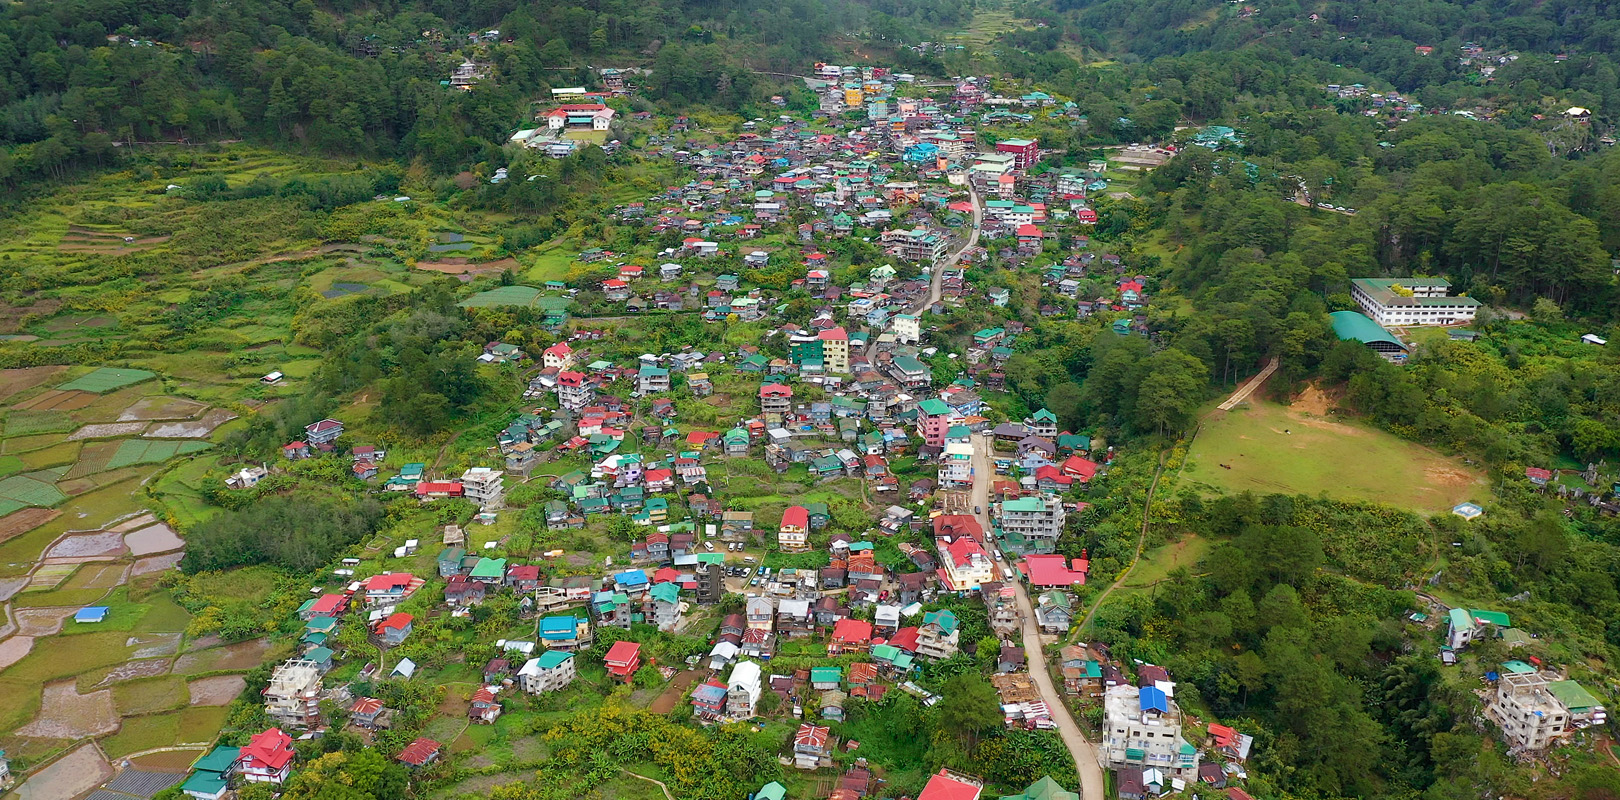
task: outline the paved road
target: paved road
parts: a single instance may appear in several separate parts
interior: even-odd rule
[[[965,252],[977,244],[983,217],[983,204],[975,189],[970,184],[968,188],[973,209],[973,222],[968,239],[962,247],[942,259],[931,268],[931,278],[929,295],[906,310],[906,313],[920,317],[926,313],[927,309],[942,299],[942,278],[945,271],[954,267],[958,263]],[[870,333],[865,355],[869,364],[876,349],[878,336],[876,331]]]
[[[1023,644],[1032,679],[1050,710],[1064,744],[1070,752],[1081,781],[1080,794],[1082,800],[1103,800],[1105,780],[1095,747],[1084,735],[1073,719],[1051,677],[1044,654],[1032,603],[1022,582],[1012,581],[1022,620]],[[989,515],[990,485],[995,478],[990,437],[980,436],[974,439],[974,470],[973,503],[980,511],[978,517],[987,534],[991,531]]]

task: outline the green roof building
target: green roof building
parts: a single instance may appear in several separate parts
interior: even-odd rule
[[[1342,341],[1360,341],[1378,353],[1407,353],[1407,346],[1379,324],[1360,312],[1352,311],[1338,311],[1329,314],[1331,325],[1336,336]]]
[[[1049,776],[1040,779],[1030,786],[1023,794],[1004,796],[1000,800],[1080,800],[1080,794],[1066,790]]]

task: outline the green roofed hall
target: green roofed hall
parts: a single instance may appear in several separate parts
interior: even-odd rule
[[[1341,341],[1358,340],[1377,352],[1384,353],[1403,353],[1407,351],[1407,346],[1379,324],[1363,314],[1355,311],[1338,311],[1329,314],[1334,333]]]

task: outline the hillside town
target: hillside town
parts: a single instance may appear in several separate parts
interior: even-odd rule
[[[338,727],[380,736],[403,718],[376,687],[429,680],[445,667],[401,654],[457,620],[505,619],[498,639],[468,642],[457,655],[477,684],[465,701],[466,726],[488,725],[543,698],[624,686],[652,690],[654,707],[688,709],[692,726],[777,723],[783,766],[836,776],[829,800],[887,796],[882,775],[842,730],[853,703],[877,708],[898,692],[930,707],[945,701],[933,670],[968,657],[985,666],[1006,728],[1058,735],[1082,782],[1070,792],[1047,777],[1028,788],[1025,798],[1101,797],[1106,775],[1116,796],[1133,800],[1205,789],[1244,800],[1253,736],[1177,703],[1177,680],[1163,665],[1114,659],[1108,644],[1076,636],[1089,598],[1090,558],[1080,543],[1118,453],[1093,430],[1070,430],[1046,407],[1014,419],[1001,412],[1009,361],[1033,334],[1029,317],[1074,320],[1109,314],[1113,336],[1146,337],[1154,281],[1089,238],[1117,171],[1103,158],[1077,166],[1035,139],[985,134],[1073,111],[1041,92],[1005,92],[987,78],[956,79],[937,92],[917,92],[919,78],[880,67],[816,64],[806,82],[820,104],[809,116],[752,121],[698,149],[674,139],[690,122],[679,116],[647,144],[694,179],[616,208],[613,222],[667,245],[645,264],[595,246],[577,253],[576,264],[605,276],[593,283],[546,282],[546,325],[555,341],[536,353],[500,340],[484,344],[479,366],[522,375],[522,406],[466,470],[392,461],[380,445],[357,442],[340,418],[317,419],[281,450],[286,463],[335,458],[372,490],[469,511],[462,520],[341,564],[299,609],[298,651],[274,667],[262,697],[270,726],[242,747],[214,747],[181,786],[188,797],[218,800],[245,783],[283,784],[298,767],[294,739]],[[1512,659],[1484,676],[1483,707],[1516,752],[1536,754],[1606,719],[1604,707],[1556,665]],[[1383,328],[1469,320],[1477,301],[1447,302],[1444,282],[1407,291],[1393,281],[1356,280],[1357,320],[1334,329],[1392,357],[1408,349]],[[601,91],[562,89],[511,142],[559,157],[621,123],[609,101],[627,92],[621,71],[601,70]],[[628,352],[592,320],[680,315],[761,332],[751,340],[668,352]],[[1445,663],[1478,639],[1520,640],[1499,611],[1437,608],[1445,617]],[[917,800],[974,800],[986,784],[966,763],[930,775]],[[394,757],[415,773],[459,757],[446,741],[416,735]],[[990,266],[1037,272],[1035,288],[985,284]],[[225,485],[247,492],[280,466],[243,467]],[[685,657],[670,657],[670,637],[702,643]],[[785,786],[769,781],[750,796],[782,800]],[[481,71],[469,61],[450,81],[475,84]],[[1212,149],[1236,140],[1228,128],[1201,142]],[[533,532],[518,537],[505,521],[518,515]]]

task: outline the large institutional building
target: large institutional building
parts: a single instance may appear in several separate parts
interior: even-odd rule
[[[1451,296],[1449,281],[1437,278],[1352,278],[1352,297],[1365,314],[1384,327],[1464,324],[1472,321],[1480,303],[1471,297]]]

